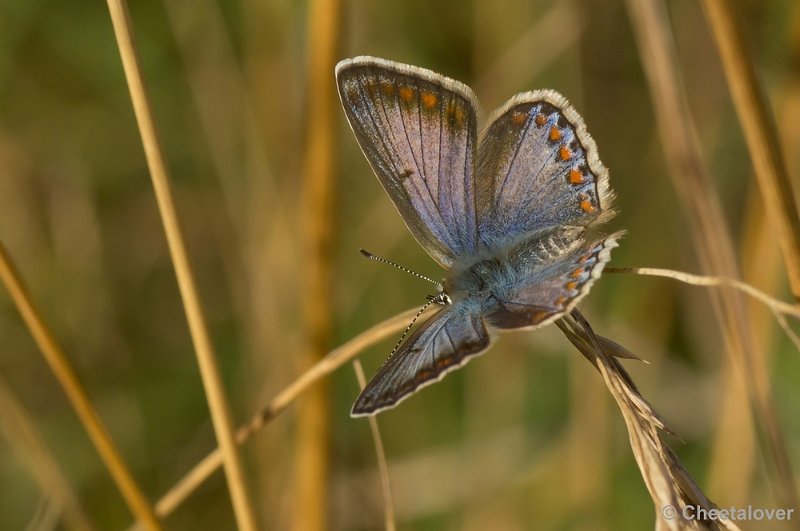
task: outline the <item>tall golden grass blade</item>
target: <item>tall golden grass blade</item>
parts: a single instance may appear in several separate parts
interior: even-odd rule
[[[711,186],[699,149],[694,127],[684,96],[666,9],[660,0],[628,0],[627,5],[653,100],[657,124],[675,188],[692,221],[695,248],[703,269],[713,274],[735,278],[740,276],[733,244],[721,211],[719,198]],[[712,294],[712,304],[722,331],[730,361],[749,392],[757,424],[763,429],[768,443],[766,454],[771,464],[782,501],[791,507],[796,507],[797,499],[787,452],[771,395],[770,383],[763,358],[756,356],[747,308],[739,294],[726,290]]]
[[[143,77],[125,0],[108,0],[109,10],[148,164],[160,213],[188,322],[216,436],[222,453],[228,485],[237,523],[239,529],[250,531],[257,529],[256,522],[234,436],[234,427],[212,343],[208,331],[181,230],[171,190],[169,174],[164,160]]]
[[[365,331],[332,351],[303,373],[274,397],[267,406],[257,413],[237,431],[237,440],[240,444],[245,442],[268,423],[281,413],[302,394],[323,378],[357,356],[366,349],[380,341],[403,330],[419,309],[411,309],[388,319]],[[162,517],[169,515],[215,471],[220,467],[222,462],[220,450],[215,449],[194,467],[156,503],[156,512]],[[419,318],[424,321],[425,315]]]
[[[329,347],[333,313],[331,275],[332,236],[334,227],[333,202],[335,150],[334,145],[334,128],[335,90],[333,73],[337,57],[341,3],[337,0],[314,0],[308,6],[307,113],[301,225],[304,233],[305,261],[304,325],[308,339],[302,362],[306,367],[321,358]],[[305,397],[298,411],[293,501],[295,508],[292,526],[296,531],[322,531],[327,528],[329,439],[330,430],[328,391],[326,384],[317,387]]]
[[[791,183],[786,170],[778,136],[764,94],[760,87],[753,63],[749,58],[742,39],[742,34],[729,0],[703,0],[702,4],[719,51],[727,80],[750,154],[759,187],[771,225],[777,233],[792,291],[796,298],[800,299],[800,220]]]
[[[79,379],[64,352],[44,322],[39,311],[34,305],[4,246],[0,242],[0,277],[53,373],[63,388],[73,408],[133,514],[143,522],[148,529],[159,530],[161,526],[151,506],[134,479]]]

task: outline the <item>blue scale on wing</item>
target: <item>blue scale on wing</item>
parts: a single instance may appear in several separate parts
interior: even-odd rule
[[[479,205],[479,234],[483,245],[491,249],[501,248],[526,236],[564,225],[582,227],[588,226],[602,214],[611,197],[601,199],[605,169],[597,159],[594,170],[589,160],[589,151],[596,149],[593,142],[586,132],[577,132],[584,127],[578,116],[560,95],[549,91],[519,95],[508,102],[486,129],[478,149],[476,172],[477,180],[477,201]],[[578,123],[571,122],[565,114],[571,114]]]

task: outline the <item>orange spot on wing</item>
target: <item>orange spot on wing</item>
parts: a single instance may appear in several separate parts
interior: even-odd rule
[[[451,101],[448,107],[448,114],[452,121],[456,126],[462,126],[466,119],[466,116],[463,108],[455,101]]]
[[[531,316],[531,322],[534,324],[539,323],[545,320],[550,314],[550,312],[543,310],[539,310],[534,312]]]
[[[559,151],[559,156],[562,161],[566,161],[570,159],[572,155],[572,154],[568,147],[562,145]]]
[[[562,137],[561,133],[557,127],[552,127],[549,134],[549,137],[551,141],[557,141]]]
[[[407,102],[408,102],[412,99],[413,95],[413,91],[410,87],[404,86],[399,89],[399,94],[402,99]]]
[[[569,281],[571,282],[566,283],[565,288],[571,291],[572,291],[576,289],[578,285],[578,283],[574,281]]]
[[[582,256],[576,261],[579,263],[585,263],[591,256],[591,254],[587,254]]]
[[[576,185],[584,183],[584,177],[581,171],[577,168],[573,168],[570,172],[569,177],[569,183]]]
[[[367,90],[370,94],[374,96],[377,94],[378,88],[378,82],[374,79],[369,79],[365,82]]]
[[[519,126],[524,124],[527,119],[527,113],[520,111],[514,111],[512,114],[511,119],[514,124]]]
[[[392,83],[388,81],[384,81],[381,85],[383,92],[387,95],[391,95],[394,93],[395,87]]]
[[[430,92],[424,91],[421,95],[422,102],[426,108],[433,108],[437,103],[438,99],[436,95]]]
[[[583,211],[587,213],[591,213],[595,211],[596,209],[588,199],[585,199],[580,202],[580,207]]]
[[[570,275],[571,277],[576,279],[580,277],[583,273],[585,271],[581,268],[574,270]]]
[[[537,114],[535,121],[538,126],[544,126],[547,120],[546,117],[542,114]]]
[[[455,360],[453,357],[449,356],[447,357],[441,357],[436,359],[435,364],[436,367],[442,369],[440,368],[445,368],[451,365],[452,365]]]
[[[555,301],[558,306],[564,306],[566,302],[566,298],[562,296],[559,296]]]

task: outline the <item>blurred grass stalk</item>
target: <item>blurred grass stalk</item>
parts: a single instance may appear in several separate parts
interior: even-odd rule
[[[324,356],[329,347],[332,325],[333,308],[331,283],[332,237],[334,224],[333,199],[335,155],[334,138],[334,121],[335,89],[332,74],[338,54],[341,4],[339,0],[314,0],[309,4],[307,32],[308,54],[306,85],[306,141],[304,157],[304,177],[300,211],[305,245],[305,288],[303,312],[307,340],[303,371]],[[298,531],[321,531],[328,528],[328,492],[330,420],[327,384],[315,387],[305,398],[298,408],[294,479],[294,517],[291,527]]]
[[[702,0],[702,4],[719,51],[726,78],[748,147],[758,183],[772,227],[777,233],[794,298],[800,299],[800,221],[791,183],[788,177],[776,129],[753,65],[744,46],[742,34],[729,0]]]
[[[161,527],[151,505],[134,479],[121,455],[66,355],[43,320],[41,314],[30,297],[4,246],[0,242],[0,278],[8,290],[14,303],[42,353],[52,372],[63,388],[75,412],[133,514],[151,530],[159,530]]]
[[[386,457],[383,443],[376,416],[370,416],[368,419],[376,453],[379,474],[384,504],[384,526],[386,531],[395,531],[396,527],[395,520],[395,512],[391,489],[391,484],[388,465]],[[363,367],[358,358],[353,361],[353,366],[360,389],[363,391],[366,385],[367,381],[364,374]]]
[[[722,65],[746,142],[771,231],[777,234],[791,289],[796,299],[800,299],[800,220],[791,183],[786,169],[777,131],[753,64],[744,45],[743,35],[736,14],[728,0],[703,0],[702,4],[722,61]],[[772,450],[780,459],[773,464],[781,482],[780,499],[788,506],[797,508],[800,504],[791,463],[784,447],[780,428],[777,422],[765,424],[767,442],[772,446]],[[756,389],[755,401],[771,400],[768,389]]]
[[[88,531],[94,528],[79,501],[79,497],[66,477],[57,460],[48,447],[30,415],[16,399],[4,380],[0,377],[0,430],[4,435],[17,459],[27,467],[43,494],[43,498],[55,506],[59,517],[63,517],[66,528],[77,531]]]
[[[132,33],[129,14],[124,0],[108,0],[108,6],[148,164],[161,217],[190,330],[217,440],[222,454],[228,485],[238,528],[247,531],[254,531],[257,527],[234,435],[234,427],[212,343],[209,335],[184,242],[170,186],[170,179],[164,159],[145,86],[138,54]]]
[[[653,100],[658,128],[675,188],[696,229],[693,233],[695,247],[703,270],[707,273],[735,278],[740,278],[734,246],[720,207],[719,199],[711,185],[698,145],[696,133],[683,92],[666,8],[661,0],[627,0],[627,6]],[[781,501],[787,507],[797,507],[797,497],[787,452],[772,399],[768,373],[763,356],[757,356],[748,310],[740,294],[727,289],[711,293],[714,310],[720,324],[731,364],[744,388],[749,390],[756,421],[766,435],[768,460],[771,464],[771,478],[777,477],[775,488]],[[752,471],[736,467],[739,482],[749,483]],[[736,388],[728,386],[733,393]],[[747,436],[739,432],[738,437]]]
[[[331,351],[279,392],[268,404],[237,431],[237,443],[242,444],[274,419],[299,397],[337,369],[372,346],[398,333],[406,328],[411,318],[418,312],[418,308],[413,308],[383,321],[363,332]],[[156,506],[157,514],[163,518],[169,515],[179,506],[222,465],[221,451],[218,447],[199,462],[159,500]],[[431,315],[431,311],[419,318],[423,320]],[[130,529],[138,529],[136,525]]]

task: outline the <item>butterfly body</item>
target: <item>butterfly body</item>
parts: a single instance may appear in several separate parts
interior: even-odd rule
[[[580,265],[561,261],[554,262],[554,258],[569,250],[571,245],[580,242],[575,231],[559,231],[553,234],[546,234],[529,239],[509,248],[505,248],[463,267],[456,263],[451,273],[443,282],[443,291],[455,305],[466,300],[477,306],[489,325],[495,328],[528,328],[542,326],[548,322],[547,317],[558,312],[558,308],[520,302],[517,294],[539,278],[545,278],[552,274],[554,267],[562,269],[565,277],[562,295],[556,295],[565,297],[578,288],[568,289],[566,284],[583,279],[588,279],[591,273],[587,268],[596,264],[596,258],[589,256]]]
[[[414,237],[447,272],[438,301],[441,309],[409,335],[368,384],[354,405],[352,415],[371,415],[391,407],[486,350],[491,342],[489,330],[528,329],[544,326],[571,310],[599,277],[619,234],[591,240],[592,227],[611,217],[613,195],[608,184],[607,171],[598,158],[596,147],[580,116],[559,93],[547,90],[519,94],[494,113],[479,136],[477,100],[468,86],[427,70],[367,56],[341,61],[336,70],[339,93],[350,124],[368,161]]]

